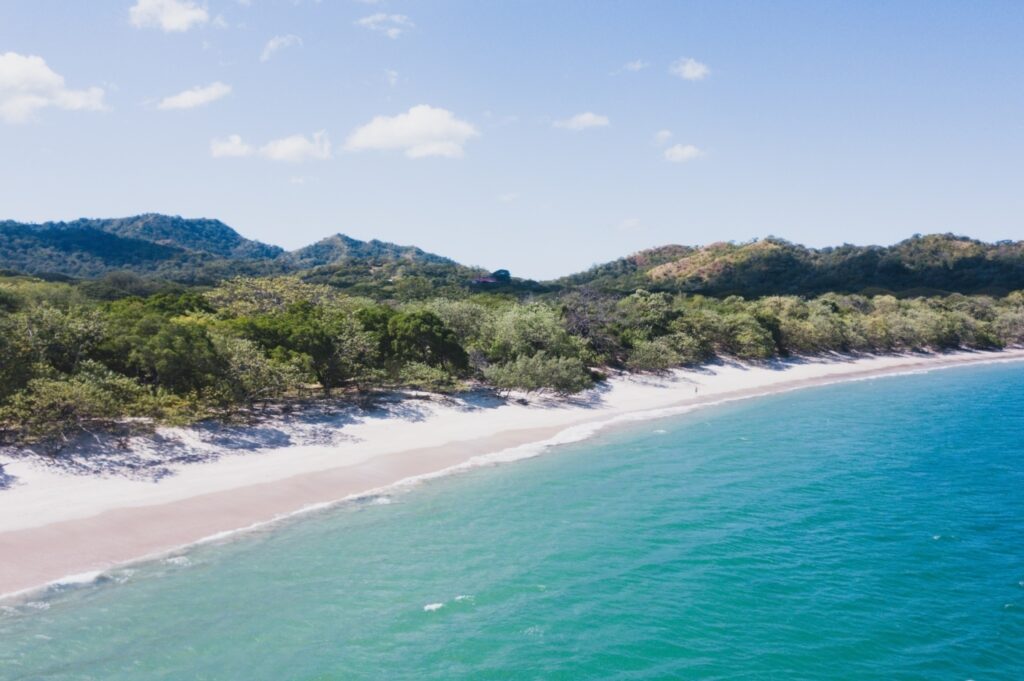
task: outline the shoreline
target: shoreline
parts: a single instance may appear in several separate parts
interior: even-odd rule
[[[346,418],[334,429],[346,439],[325,444],[290,444],[240,453],[222,452],[209,462],[174,465],[172,475],[159,481],[76,475],[56,472],[25,459],[1,460],[20,483],[0,494],[0,600],[24,596],[55,584],[88,583],[110,569],[155,558],[305,513],[465,469],[535,456],[555,445],[580,441],[608,428],[681,414],[698,408],[823,385],[963,366],[1024,360],[1024,349],[987,352],[963,352],[935,355],[834,356],[757,365],[730,363],[674,372],[670,377],[617,377],[576,401],[478,405],[468,401],[428,404],[375,417]]]

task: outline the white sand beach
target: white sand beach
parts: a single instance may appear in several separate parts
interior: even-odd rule
[[[95,574],[127,562],[166,553],[187,545],[300,512],[463,467],[516,459],[536,454],[553,444],[578,440],[602,428],[635,420],[677,413],[703,405],[835,382],[979,363],[1023,360],[1024,350],[994,352],[821,358],[759,365],[724,363],[664,376],[619,376],[575,399],[562,401],[532,397],[525,403],[476,394],[446,398],[402,400],[366,411],[353,407],[250,426],[202,431],[166,430],[157,443],[131,440],[123,451],[108,445],[93,468],[104,471],[104,461],[129,460],[134,467],[110,466],[108,474],[75,472],[67,466],[42,464],[38,458],[0,455],[0,594],[13,595],[75,575]]]

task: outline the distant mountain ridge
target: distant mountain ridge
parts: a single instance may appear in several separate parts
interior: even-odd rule
[[[283,248],[244,238],[236,231],[217,219],[186,219],[179,216],[169,216],[158,214],[145,214],[128,218],[99,220],[81,219],[68,224],[75,226],[92,227],[120,237],[139,239],[165,245],[198,251],[233,259],[274,259],[286,252]]]
[[[402,246],[374,239],[370,241],[361,241],[342,234],[336,234],[310,245],[285,254],[282,258],[298,269],[307,269],[354,260],[376,259],[385,258],[439,264],[456,265],[455,261],[441,256],[426,252],[415,246]]]
[[[374,240],[362,241],[339,233],[293,251],[246,238],[220,220],[148,214],[131,217],[31,224],[0,221],[0,269],[34,275],[94,279],[120,270],[185,284],[210,284],[237,275],[264,276],[292,273],[359,294],[382,295],[402,286],[438,291],[472,288],[487,272],[417,248]],[[515,280],[508,292],[558,292],[582,287],[610,292],[626,292],[641,288],[718,296],[737,295],[748,297],[782,294],[813,295],[829,291],[852,293],[894,292],[906,295],[954,292],[1003,294],[1024,288],[1024,241],[988,243],[948,233],[913,237],[891,246],[844,246],[814,249],[773,237],[744,243],[721,242],[702,246],[668,245],[642,251],[545,284]]]
[[[670,245],[647,250],[556,280],[562,286],[585,286],[612,291],[624,291],[641,288],[722,296],[735,294],[747,297],[786,294],[812,295],[831,291],[851,293],[868,292],[947,292],[1003,294],[1024,288],[1024,241],[1007,241],[991,244],[952,234],[916,235],[891,246],[843,246],[814,249],[773,237],[744,243],[719,242],[700,247]]]
[[[338,233],[309,246],[289,252],[279,247],[248,239],[218,219],[193,219],[155,214],[144,214],[128,218],[92,219],[34,224],[0,221],[0,268],[35,275],[55,275],[78,278],[95,278],[114,271],[126,271],[186,283],[211,283],[225,277],[242,274],[265,275],[302,271],[360,261],[378,263],[416,263],[457,266],[453,261],[412,246],[402,246],[374,240],[365,242]]]

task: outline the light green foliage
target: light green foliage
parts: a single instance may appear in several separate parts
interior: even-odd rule
[[[490,366],[484,372],[486,377],[497,390],[509,391],[516,390],[526,392],[550,391],[558,395],[571,395],[593,386],[593,381],[583,363],[578,358],[551,356],[542,351],[529,356],[523,355],[510,362]]]
[[[672,340],[668,337],[663,337],[649,341],[643,340],[635,343],[627,359],[626,365],[631,371],[644,372],[660,372],[669,369],[682,363],[682,357],[673,346]]]
[[[438,316],[443,322],[455,335],[458,341],[464,348],[469,349],[475,347],[479,342],[484,329],[489,323],[494,314],[493,310],[476,302],[463,300],[453,300],[445,298],[440,298],[428,302],[425,308]]]
[[[749,313],[733,313],[725,317],[723,321],[724,334],[718,339],[718,346],[723,353],[746,359],[764,359],[773,355],[775,350],[774,342],[769,332]]]
[[[206,300],[224,316],[241,317],[281,312],[298,303],[311,303],[324,306],[340,305],[344,298],[337,290],[327,286],[307,283],[293,276],[259,278],[249,277],[238,277],[223,282],[216,288],[205,294]]]
[[[582,350],[582,343],[569,335],[555,310],[545,304],[537,303],[511,306],[497,313],[489,322],[483,334],[487,356],[494,362],[504,362],[523,356],[531,356],[542,351],[552,355],[578,355]]]
[[[117,374],[94,362],[85,362],[76,374],[59,378],[44,377],[32,379],[24,391],[17,393],[0,411],[0,421],[18,424],[19,439],[26,443],[65,441],[72,435],[98,428],[109,428],[118,418],[134,415],[149,406],[150,395],[143,387],[131,379]]]
[[[418,390],[442,393],[450,392],[456,389],[459,384],[451,373],[440,367],[430,365],[420,362],[410,362],[402,365],[399,374],[399,381],[402,386]]]
[[[82,358],[89,356],[102,340],[105,332],[104,321],[96,309],[72,308],[66,311],[46,304],[29,307],[25,312],[17,317],[18,323],[14,332],[23,336],[38,360],[62,372],[74,372]]]
[[[230,392],[231,399],[236,402],[251,405],[255,403],[279,399],[293,391],[302,383],[303,376],[300,366],[293,361],[279,360],[269,356],[255,343],[246,339],[229,336],[214,336],[214,343],[219,355],[225,359],[225,385]]]
[[[24,387],[39,369],[37,352],[23,332],[23,321],[0,311],[0,405],[8,397]]]
[[[671,296],[665,293],[653,293],[640,289],[620,300],[617,306],[618,320],[624,338],[628,341],[645,341],[667,334],[672,320],[679,315],[673,308]]]

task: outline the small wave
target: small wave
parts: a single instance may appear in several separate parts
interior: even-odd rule
[[[470,602],[474,600],[474,595],[469,595],[464,594],[460,595],[457,595],[454,600],[459,602],[464,601],[470,601]]]
[[[79,586],[93,583],[99,580],[103,575],[103,571],[90,571],[67,576],[49,583],[47,586],[53,588],[61,588]]]
[[[165,559],[164,562],[171,565],[182,567],[186,567],[192,565],[191,560],[186,556],[173,556]]]
[[[423,610],[426,612],[433,612],[438,610],[444,607],[444,602],[437,602],[435,603],[430,603],[423,606]]]
[[[111,579],[116,583],[121,584],[127,583],[135,574],[137,570],[126,568],[110,575]]]

